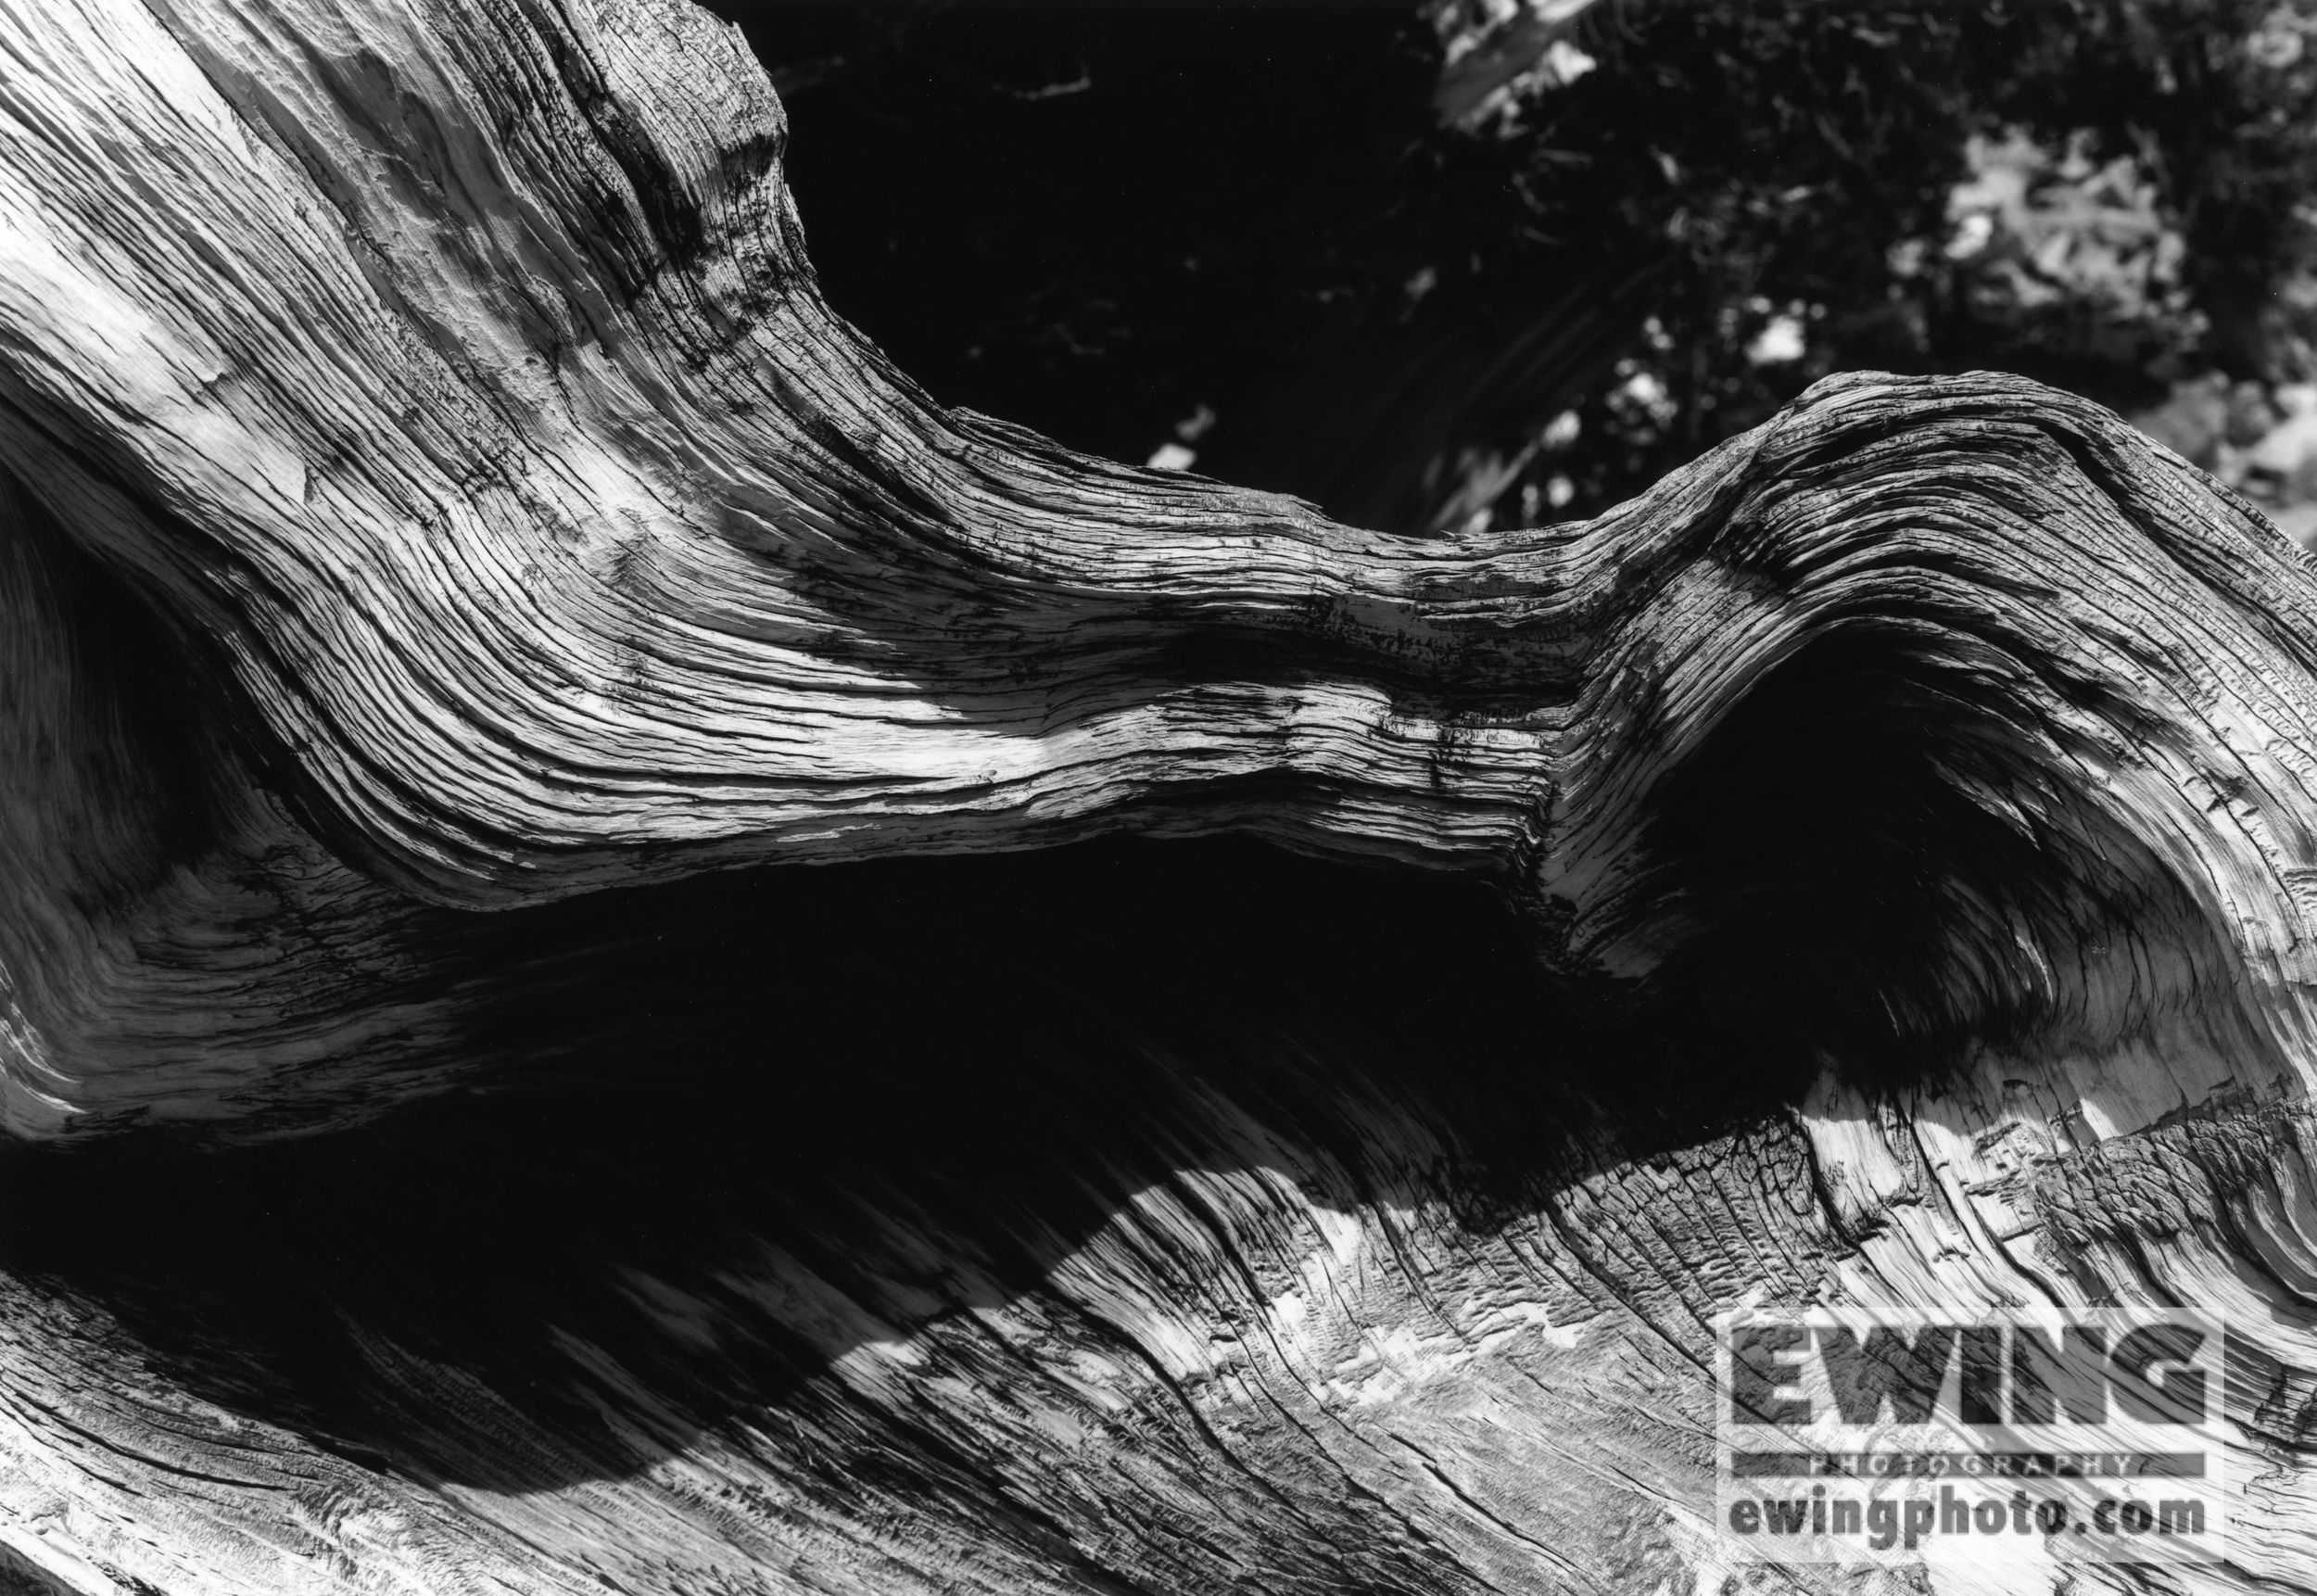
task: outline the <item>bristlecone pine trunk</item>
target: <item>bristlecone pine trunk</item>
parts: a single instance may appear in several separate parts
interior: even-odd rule
[[[1687,1591],[1725,1589],[1709,1532],[1711,1315],[1734,1304],[1849,1300],[1960,1317],[2004,1303],[2188,1303],[2227,1317],[2246,1489],[2232,1566],[2184,1576],[2083,1574],[2072,1587],[2317,1590],[2317,585],[2309,561],[2240,500],[2093,406],[2015,379],[1843,377],[1593,523],[1417,540],[1349,529],[1285,498],[1087,459],[920,392],[823,304],[783,183],[784,113],[736,32],[679,0],[6,0],[0,19],[0,1087],[8,1138],[0,1351],[0,1586],[79,1591]],[[1742,1589],[1849,1589],[1832,1569],[1751,1570]]]

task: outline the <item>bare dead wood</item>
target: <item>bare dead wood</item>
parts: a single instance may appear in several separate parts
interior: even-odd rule
[[[2239,500],[2094,406],[2012,379],[1847,377],[1591,524],[1418,540],[1347,529],[1282,498],[1073,457],[1006,424],[936,407],[825,309],[780,180],[780,107],[733,32],[671,0],[388,7],[26,0],[0,23],[0,450],[6,460],[0,1078],[16,1136],[128,1148],[19,1166],[12,1260],[0,1381],[0,1560],[60,1590],[1678,1590],[1704,1578],[1705,1317],[1731,1300],[2196,1300],[2244,1335],[2244,1446],[2262,1472],[2235,1589],[2317,1589],[2307,1458],[2317,1229],[2309,1118],[2317,855],[2317,589],[2308,561]],[[1148,1121],[1111,1137],[1057,1123],[1023,1172],[887,1160],[717,1197],[747,1151],[703,1112],[650,1242],[599,1211],[536,1272],[487,1217],[518,1191],[437,1172],[459,1219],[407,1257],[392,1225],[337,1237],[237,1206],[158,1217],[210,1180],[265,1193],[284,1146],[162,1161],[157,1126],[220,1144],[348,1126],[520,1059],[566,1065],[621,1038],[541,1022],[682,927],[684,898],[635,899],[632,926],[526,916],[741,867],[1030,849],[1110,834],[1243,837],[1469,875],[1500,892],[1550,978],[1438,1006],[1539,1005],[1536,1064],[1470,1085],[1408,1039],[1396,1072],[1242,1038],[1196,1057],[1142,1046]],[[1599,1089],[1676,1014],[1697,1047],[1802,1063],[1803,1090]],[[69,1245],[116,1179],[214,1279],[95,1260]],[[677,1095],[646,1078],[603,1147],[640,1143]],[[547,1158],[460,1136],[467,1104],[419,1123],[473,1161]],[[468,1259],[473,1299],[424,1305],[438,1251]],[[1507,1123],[1538,1141],[1506,1183],[1476,1145]]]

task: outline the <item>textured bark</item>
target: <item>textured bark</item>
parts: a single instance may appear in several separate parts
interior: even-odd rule
[[[823,307],[780,180],[781,109],[733,32],[670,0],[413,6],[7,1],[0,29],[0,522],[4,1108],[12,1147],[0,1410],[0,1566],[43,1589],[205,1590],[1708,1589],[1706,1317],[1737,1299],[1850,1298],[1955,1311],[2005,1300],[2193,1300],[2239,1332],[2241,1438],[2260,1476],[2232,1589],[2311,1589],[2317,1151],[2307,1110],[2317,956],[2317,589],[2308,560],[2240,500],[2095,407],[2014,379],[1844,377],[1594,523],[1421,540],[1351,530],[1279,497],[1078,458],[1002,423],[935,406]],[[1039,866],[947,876],[887,916],[875,857],[1018,851],[1119,834],[1256,838],[1483,882],[1504,902],[1186,848],[1222,887],[1193,946],[1109,973],[1082,941],[1176,890],[1115,854],[1059,918],[1004,909]],[[741,972],[780,965],[769,1008]]]

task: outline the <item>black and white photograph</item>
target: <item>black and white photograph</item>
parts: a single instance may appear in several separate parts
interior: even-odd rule
[[[2317,0],[0,0],[0,1596],[2317,1596]]]

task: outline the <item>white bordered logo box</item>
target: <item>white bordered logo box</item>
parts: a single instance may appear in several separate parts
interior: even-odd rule
[[[2217,1318],[2189,1311],[2111,1309],[1947,1319],[1819,1308],[1799,1312],[1744,1311],[1716,1320],[1716,1530],[1725,1556],[1787,1563],[1928,1564],[1989,1569],[2074,1564],[2200,1564],[2224,1559],[2232,1501],[2224,1432],[2224,1336]]]

